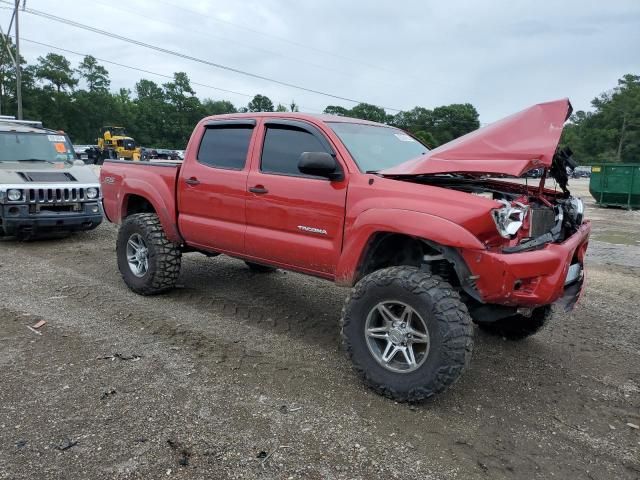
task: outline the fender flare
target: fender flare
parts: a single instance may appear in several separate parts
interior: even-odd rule
[[[120,208],[120,220],[125,219],[129,197],[136,196],[143,198],[151,204],[157,214],[165,234],[169,240],[175,243],[184,243],[177,227],[176,218],[176,203],[168,203],[166,199],[170,199],[175,202],[175,192],[166,183],[162,182],[152,184],[142,179],[136,178],[125,178],[122,188],[124,192]]]
[[[369,240],[377,233],[396,233],[410,236],[455,249],[485,250],[485,246],[470,232],[461,226],[441,217],[411,210],[395,209],[369,209],[358,215],[353,223],[345,229],[345,241],[336,271],[336,284],[351,286],[355,282],[359,265],[363,260]]]

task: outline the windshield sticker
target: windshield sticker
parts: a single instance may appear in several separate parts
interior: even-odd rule
[[[66,150],[66,145],[63,143],[54,143],[55,148],[58,153],[66,153],[67,149]]]
[[[394,133],[395,137],[404,142],[415,142],[415,140],[410,136],[404,133]]]
[[[48,140],[51,142],[62,142],[64,143],[66,141],[65,136],[61,135],[47,135]]]

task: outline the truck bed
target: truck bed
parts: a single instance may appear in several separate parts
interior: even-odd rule
[[[120,160],[105,160],[100,173],[100,181],[103,191],[103,202],[105,214],[110,222],[120,224],[126,214],[137,207],[142,199],[152,204],[166,230],[167,236],[173,241],[182,241],[177,230],[176,185],[182,161],[140,161],[136,162]]]

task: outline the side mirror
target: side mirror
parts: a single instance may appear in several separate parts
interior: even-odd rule
[[[334,157],[328,153],[324,152],[303,152],[300,157],[298,165],[298,169],[302,173],[310,175],[325,177],[331,180],[341,180],[344,178],[343,173],[338,163]]]

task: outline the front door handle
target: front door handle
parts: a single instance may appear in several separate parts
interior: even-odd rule
[[[187,179],[186,178],[185,183],[191,186],[195,186],[200,184],[200,181],[195,177],[191,177]]]
[[[261,185],[257,185],[248,189],[250,193],[251,192],[257,194],[264,194],[268,193],[268,189]]]

